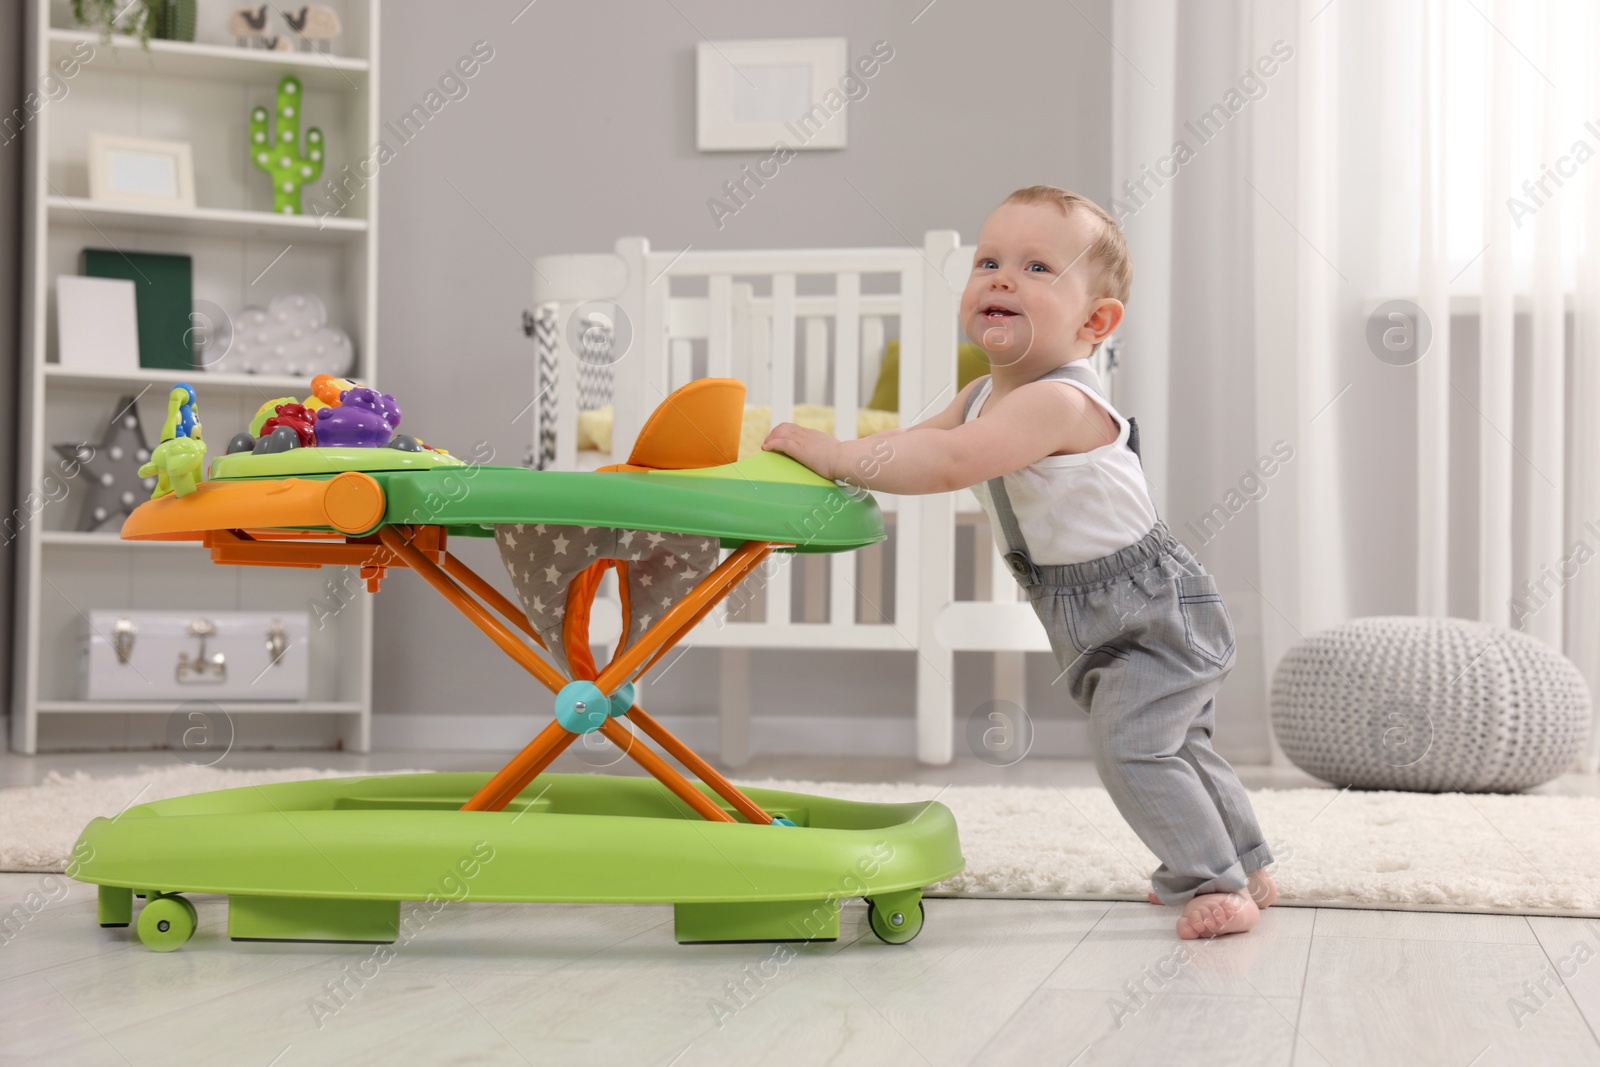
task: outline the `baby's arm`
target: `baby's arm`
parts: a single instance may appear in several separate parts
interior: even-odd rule
[[[1094,405],[1080,390],[1044,381],[1019,387],[995,404],[984,418],[962,423],[967,388],[940,414],[895,434],[841,442],[824,433],[785,422],[772,430],[762,448],[785,452],[823,476],[872,489],[903,495],[954,491],[1021,468],[1055,452],[1086,452],[1107,443],[1105,424]]]

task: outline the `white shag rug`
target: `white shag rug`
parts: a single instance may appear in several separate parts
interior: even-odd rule
[[[1251,801],[1276,862],[1272,869],[1282,905],[1600,917],[1600,797],[1408,793],[1303,788],[1249,790]],[[1144,900],[1157,860],[1130,829],[1102,787],[952,786],[943,791],[926,785],[763,780],[748,785],[821,794],[850,800],[909,801],[937,798],[955,813],[967,868],[930,889],[929,896]]]
[[[0,789],[0,872],[64,872],[74,843],[86,824],[97,816],[113,817],[130,806],[196,793],[297,780],[372,776],[301,768],[262,770],[225,770],[174,763],[165,767],[139,767],[136,774],[93,779],[82,770],[66,776],[52,770],[41,785]],[[415,770],[385,773],[422,773]]]
[[[1250,797],[1277,860],[1274,869],[1281,905],[1600,916],[1600,797],[1289,790],[1251,790]],[[955,813],[967,866],[963,872],[929,889],[930,896],[1143,900],[1156,861],[1123,820],[1100,787],[951,786],[764,780],[740,783],[854,800],[900,802],[938,799]],[[343,773],[296,769],[245,771],[173,766],[110,778],[52,774],[39,786],[0,790],[0,871],[61,872],[77,835],[92,817],[114,815],[130,804],[216,789],[299,779],[337,777]]]

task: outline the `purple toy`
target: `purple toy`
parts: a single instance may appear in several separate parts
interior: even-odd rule
[[[401,411],[393,396],[364,387],[356,387],[340,393],[340,406],[320,408],[317,413],[316,436],[318,446],[364,447],[375,448],[387,445],[401,419]]]

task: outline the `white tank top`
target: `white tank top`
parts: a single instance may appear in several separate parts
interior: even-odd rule
[[[1131,424],[1094,391],[1071,379],[1052,380],[1057,387],[1077,388],[1112,415],[1120,429],[1116,440],[1086,453],[1049,456],[1002,477],[1030,558],[1038,565],[1070,564],[1100,558],[1137,542],[1154,526],[1157,516],[1139,458],[1127,444]],[[987,482],[970,487],[988,515],[997,541],[1004,552],[999,523]],[[978,417],[989,397],[993,382],[986,376],[964,422]]]

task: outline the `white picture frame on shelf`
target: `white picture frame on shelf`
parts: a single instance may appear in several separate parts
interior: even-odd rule
[[[736,151],[771,150],[781,143],[792,150],[840,149],[847,146],[848,99],[840,85],[849,71],[846,38],[798,38],[777,40],[701,41],[697,47],[697,146],[700,151]]]
[[[89,146],[88,172],[90,200],[143,207],[192,210],[196,207],[191,146],[186,142],[165,141],[96,132],[88,134]]]
[[[138,341],[135,285],[132,280],[60,274],[56,280],[57,349],[60,367],[85,371],[117,373],[136,371],[140,367]]]

